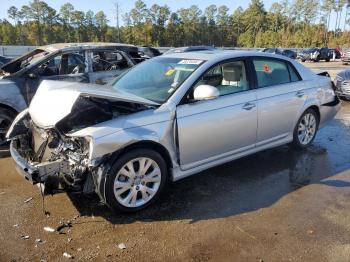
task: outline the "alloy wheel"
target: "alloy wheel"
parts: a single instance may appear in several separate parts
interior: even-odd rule
[[[114,195],[117,201],[122,205],[126,207],[139,207],[145,204],[151,200],[156,194],[160,186],[161,182],[161,171],[158,165],[155,161],[150,158],[144,157],[139,157],[141,158],[136,158],[129,161],[119,170],[117,175],[114,181]]]
[[[317,127],[317,122],[315,116],[311,113],[306,113],[300,121],[298,127],[298,137],[299,141],[302,145],[306,145],[310,143],[313,139],[315,135]]]

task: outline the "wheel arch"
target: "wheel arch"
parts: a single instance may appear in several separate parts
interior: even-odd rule
[[[302,114],[309,109],[311,109],[315,111],[317,115],[319,123],[321,119],[320,111],[319,107],[315,105],[312,105],[308,107],[302,112]]]
[[[173,166],[172,160],[169,152],[164,146],[159,143],[155,142],[151,140],[147,140],[143,141],[139,141],[128,145],[120,149],[116,152],[112,158],[113,160],[111,161],[115,161],[116,158],[122,154],[124,154],[132,150],[142,148],[151,149],[155,151],[161,155],[164,159],[166,163],[168,168],[172,168]]]
[[[6,109],[12,112],[16,115],[19,113],[16,109],[6,104],[2,103],[0,103],[0,109]]]

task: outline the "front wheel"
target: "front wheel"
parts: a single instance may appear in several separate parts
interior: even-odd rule
[[[11,111],[7,109],[1,108],[0,109],[0,146],[5,142],[6,138],[6,134],[14,119],[16,115]]]
[[[138,211],[147,207],[158,199],[167,181],[168,174],[166,163],[160,154],[155,151],[148,149],[135,149],[121,156],[112,166],[108,174],[105,187],[106,195],[106,201],[108,206],[117,211],[132,212]]]
[[[293,140],[292,145],[294,148],[301,149],[308,147],[313,141],[316,135],[318,129],[319,121],[317,113],[312,109],[307,109],[302,115],[299,119],[294,129],[293,136]]]

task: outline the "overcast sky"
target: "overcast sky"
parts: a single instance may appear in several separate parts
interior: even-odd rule
[[[239,1],[235,0],[218,0],[214,1],[210,0],[170,0],[166,1],[156,0],[144,0],[148,7],[154,4],[162,5],[166,4],[174,11],[180,8],[184,8],[189,7],[192,5],[196,5],[203,10],[206,7],[212,4],[219,6],[224,5],[229,6],[231,14],[237,7],[241,6],[245,8],[249,5],[250,1],[248,0],[243,0]],[[66,2],[70,2],[77,10],[86,11],[90,9],[96,13],[97,11],[102,10],[106,13],[110,25],[114,25],[116,24],[114,16],[114,6],[113,4],[114,0],[69,0],[71,1],[63,0],[45,0],[49,5],[57,10]],[[8,8],[13,5],[19,8],[23,5],[30,3],[28,0],[0,0],[1,4],[0,13],[0,19],[8,18],[7,13]],[[122,15],[123,14],[128,11],[134,6],[135,0],[119,0]],[[273,2],[280,1],[278,0],[263,0],[264,5],[266,10],[268,10]],[[335,23],[335,16],[333,14],[331,24],[331,30]],[[343,25],[343,22],[340,24]],[[343,17],[344,20],[344,14]]]

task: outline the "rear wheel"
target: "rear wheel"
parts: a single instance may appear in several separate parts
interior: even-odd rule
[[[293,140],[292,144],[294,148],[302,149],[308,147],[313,141],[316,135],[318,129],[319,121],[317,113],[312,109],[307,109],[302,115],[299,119],[295,127],[293,134]]]
[[[116,211],[133,212],[138,211],[145,208],[156,201],[159,197],[167,181],[168,174],[166,162],[158,152],[148,149],[135,149],[121,156],[112,166],[108,174],[105,188],[106,192],[106,201],[109,206]]]
[[[3,144],[6,139],[6,134],[16,115],[13,111],[4,108],[0,108],[0,146]]]

